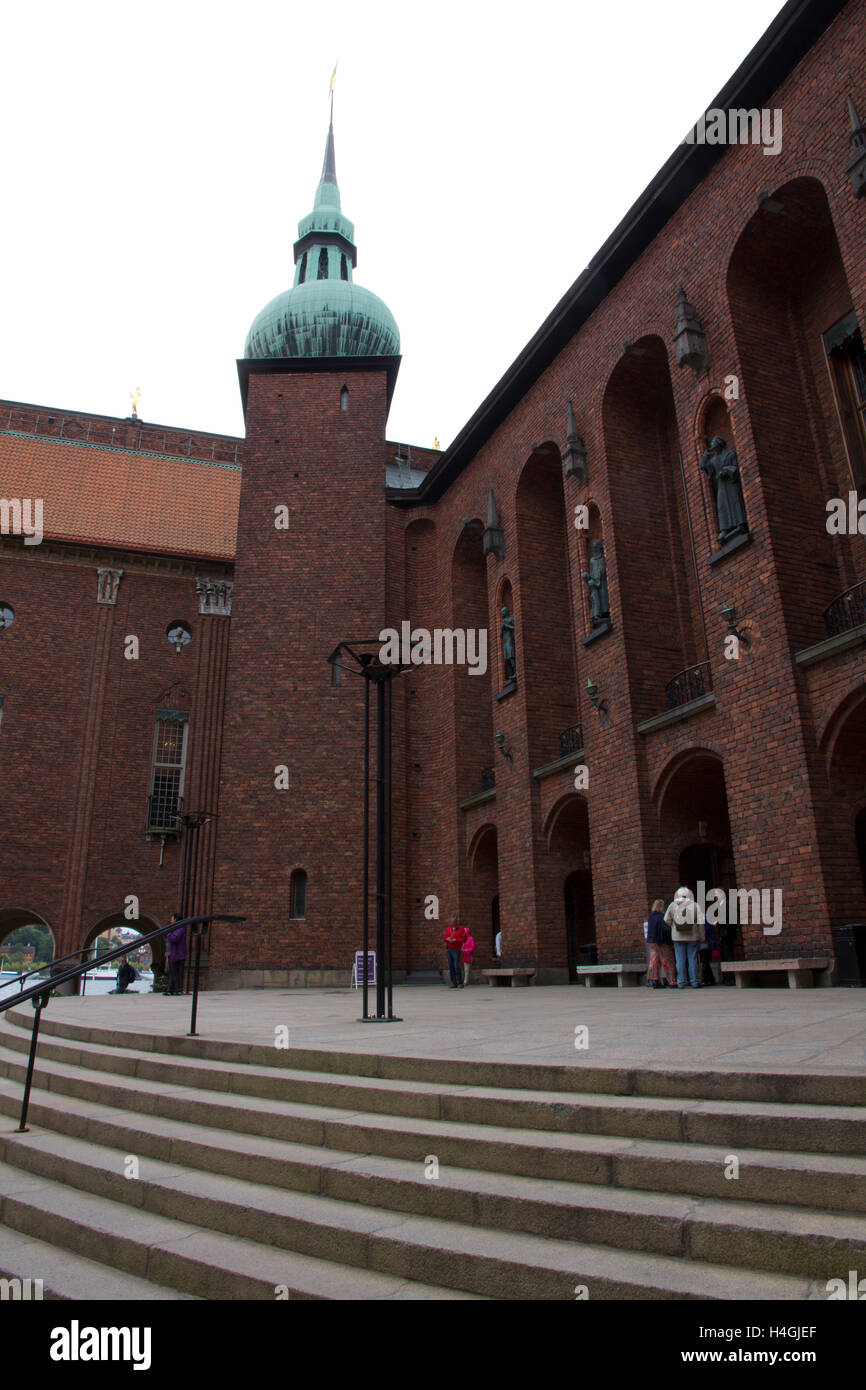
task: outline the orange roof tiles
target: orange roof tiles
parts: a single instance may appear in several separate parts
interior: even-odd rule
[[[0,431],[0,497],[43,499],[45,539],[228,560],[235,556],[241,473],[240,466],[7,433]]]

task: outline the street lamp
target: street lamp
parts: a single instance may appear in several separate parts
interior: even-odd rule
[[[365,682],[364,720],[363,909],[363,1011],[362,1022],[395,1022],[403,1021],[393,1015],[392,983],[392,856],[391,789],[391,685],[393,678],[410,667],[383,662],[380,655],[382,644],[379,638],[340,642],[328,658],[329,665],[362,676]],[[368,1013],[369,879],[369,831],[370,685],[376,684],[377,730],[376,810],[376,1012],[371,1018]]]
[[[183,812],[177,818],[184,828],[184,842],[180,898],[178,912],[182,919],[191,916],[197,887],[198,867],[197,841],[200,828],[217,818],[212,812]],[[190,988],[190,976],[193,966],[192,958],[188,954],[186,965],[186,981],[185,992],[188,993]],[[195,968],[197,973],[200,958],[201,946],[201,929],[196,934],[196,949]]]

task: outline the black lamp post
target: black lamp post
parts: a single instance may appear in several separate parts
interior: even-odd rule
[[[198,833],[201,827],[217,817],[212,813],[206,812],[181,813],[178,817],[184,828],[184,838],[180,900],[178,909],[181,919],[191,916],[197,886],[198,868]],[[198,978],[200,957],[202,927],[193,932],[196,939],[195,969],[196,981]],[[192,958],[187,955],[185,993],[190,992],[190,976],[193,966]]]
[[[362,1022],[396,1022],[403,1021],[393,1015],[392,984],[392,833],[391,810],[391,687],[393,678],[409,667],[382,662],[380,655],[382,644],[378,638],[340,643],[327,659],[333,667],[363,676],[365,683],[364,717],[365,721],[364,756],[363,877],[363,1011]],[[376,685],[376,721],[377,743],[376,794],[376,1011],[372,1017],[368,1012],[369,879],[370,684]]]

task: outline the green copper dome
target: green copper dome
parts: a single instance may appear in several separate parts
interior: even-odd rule
[[[255,318],[246,339],[244,357],[261,359],[372,356],[397,356],[400,351],[399,330],[391,312],[380,298],[351,280],[356,260],[353,223],[342,214],[336,178],[333,127],[330,123],[322,174],[312,213],[300,221],[294,251],[296,271],[293,286],[272,299]]]

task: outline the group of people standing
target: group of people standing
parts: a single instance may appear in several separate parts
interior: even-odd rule
[[[468,984],[471,961],[477,945],[469,930],[458,922],[456,918],[452,918],[445,930],[444,936],[450,976],[450,988],[463,988]]]
[[[665,911],[664,899],[656,899],[644,924],[644,933],[650,955],[649,968],[649,984],[654,989],[669,987],[685,988],[687,984],[694,988],[721,983],[721,943],[715,936],[690,889],[681,886]]]

